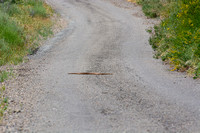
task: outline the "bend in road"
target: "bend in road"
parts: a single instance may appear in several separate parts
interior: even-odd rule
[[[67,18],[70,22],[69,27],[47,43],[48,44],[41,48],[38,54],[32,60],[41,60],[44,65],[42,70],[38,70],[40,74],[41,89],[46,93],[41,95],[39,103],[35,107],[35,118],[30,128],[31,131],[40,132],[78,132],[84,133],[103,132],[123,132],[127,133],[142,132],[186,132],[199,131],[200,118],[199,114],[200,96],[200,82],[189,78],[185,78],[183,74],[174,73],[167,71],[166,67],[162,66],[161,62],[152,58],[153,52],[148,43],[149,34],[144,30],[149,26],[145,24],[146,19],[134,16],[131,10],[117,7],[107,1],[97,0],[48,0],[62,16]],[[113,75],[92,76],[78,75],[67,75],[74,72],[95,72],[112,73]]]

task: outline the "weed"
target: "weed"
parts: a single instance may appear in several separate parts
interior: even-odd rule
[[[6,2],[0,5],[0,10],[5,13],[6,13],[10,16],[12,16],[16,14],[20,14],[21,12],[20,8],[15,4],[11,4],[10,2]]]
[[[38,5],[43,5],[43,1],[41,0],[22,0],[25,5],[35,6]]]
[[[150,39],[150,43],[156,52],[156,57],[160,58],[165,61],[169,62],[173,67],[172,71],[177,70],[183,71],[184,70],[191,74],[191,72],[194,76],[196,78],[200,76],[200,27],[200,1],[198,0],[190,0],[186,1],[184,0],[180,0],[174,3],[170,3],[169,7],[173,7],[165,19],[163,19],[160,25],[154,27],[155,31],[155,33]]]
[[[42,4],[37,4],[30,9],[30,14],[32,17],[36,16],[47,17],[47,13],[46,10]]]
[[[51,27],[44,27],[40,29],[39,28],[38,32],[42,37],[47,38],[48,36],[53,34],[52,29],[51,31]]]
[[[162,8],[162,3],[161,5],[160,0],[142,0],[138,3],[143,5],[143,7],[142,8],[146,16],[151,17],[149,18],[154,18],[158,16],[159,16],[159,10],[163,9]]]
[[[145,30],[147,31],[145,32],[152,33],[152,29],[150,28]]]
[[[6,90],[5,86],[2,86],[0,89],[0,120],[2,120],[4,113],[7,109],[8,105],[8,97],[7,99],[4,95],[5,88]]]
[[[147,17],[153,18],[160,17],[166,17],[167,14],[168,16],[168,12],[172,9],[174,8],[169,7],[172,5],[170,4],[176,2],[179,0],[137,0],[137,3],[141,5],[142,5],[142,9],[144,13]]]
[[[5,71],[1,71],[0,74],[0,81],[1,83],[8,79],[8,78],[10,74],[10,73]]]
[[[11,20],[7,14],[0,12],[0,54],[0,65],[2,65],[9,61],[10,60],[14,59],[14,54],[16,50],[23,48],[24,40],[23,34],[23,30],[19,27],[17,25],[14,21]]]

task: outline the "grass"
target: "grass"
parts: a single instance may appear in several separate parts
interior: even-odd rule
[[[0,74],[0,83],[1,83],[8,79],[8,77],[12,74],[6,71],[1,71]]]
[[[181,0],[126,0],[130,2],[136,3],[142,6],[142,9],[145,15],[149,18],[156,18],[160,17],[161,19],[164,18],[168,17],[170,11],[174,9],[173,4],[178,2],[179,1]]]
[[[6,90],[5,86],[2,86],[0,89],[0,120],[4,119],[3,118],[4,113],[7,109],[8,105],[8,97],[7,99],[4,95],[5,88]]]
[[[4,3],[0,3],[0,67],[1,65],[10,64],[18,64],[18,63],[23,61],[23,57],[33,50],[37,48],[38,46],[38,41],[42,38],[46,38],[50,35],[52,34],[51,27],[53,24],[50,17],[52,16],[53,12],[53,10],[46,4],[43,1],[39,0],[14,0],[10,1],[5,1]]]
[[[5,89],[6,89],[4,85],[2,86],[0,86],[0,122],[3,118],[4,113],[7,109],[8,105],[8,98],[6,98],[4,93]],[[4,71],[0,71],[0,83],[1,83],[8,79],[11,74],[10,72]]]
[[[43,7],[43,3],[40,1],[37,3],[36,4],[34,0],[31,4],[32,5],[34,6],[30,9],[30,15],[34,17],[34,16],[38,16],[47,17],[47,12],[44,6]]]
[[[23,46],[25,39],[24,41],[24,36],[22,30],[22,28],[17,26],[17,25],[14,21],[10,20],[8,15],[4,13],[0,12],[0,54],[0,65],[2,65],[11,60],[19,60],[17,55],[14,55],[18,52],[14,52],[18,49],[23,49],[24,46]]]
[[[163,6],[160,2],[160,0],[142,0],[137,2],[142,5],[143,13],[144,11],[145,15],[151,18],[155,18],[159,16],[160,16],[160,12],[163,8]]]
[[[155,51],[155,57],[160,58],[164,61],[169,63],[172,67],[171,71],[186,71],[187,73],[195,78],[200,78],[200,1],[198,0],[139,0],[138,3],[142,5],[143,10],[146,15],[151,18],[160,17],[162,22],[154,27],[154,31],[155,31],[149,41]]]

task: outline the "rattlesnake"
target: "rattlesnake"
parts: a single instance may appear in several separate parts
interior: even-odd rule
[[[83,72],[81,73],[68,73],[68,74],[81,75],[112,75],[114,74],[108,73],[97,73],[87,72]]]

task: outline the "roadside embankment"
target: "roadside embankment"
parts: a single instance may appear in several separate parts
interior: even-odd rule
[[[24,95],[25,89],[24,91],[22,87],[21,90],[14,89],[21,84],[27,82],[19,80],[20,78],[26,71],[23,64],[29,60],[27,55],[32,55],[36,53],[38,49],[43,43],[47,39],[62,29],[67,25],[66,21],[57,14],[48,4],[41,0],[1,0],[0,3],[0,120],[1,120],[0,124],[2,128],[0,128],[0,132],[3,131],[8,123],[12,124],[18,122],[14,122],[14,117],[18,118],[19,113],[22,113],[21,108],[25,103]],[[10,82],[16,82],[16,86],[9,87]]]
[[[189,75],[195,77],[193,78],[198,78],[200,75],[200,27],[200,0],[170,0],[172,1],[166,0],[138,0],[137,2],[141,5],[144,13],[147,17],[151,18],[160,17],[161,23],[155,26],[153,31],[149,30],[152,34],[152,36],[150,39],[150,43],[155,51],[155,58],[160,58],[164,61],[171,65],[171,71],[178,71],[182,72],[186,71]]]

